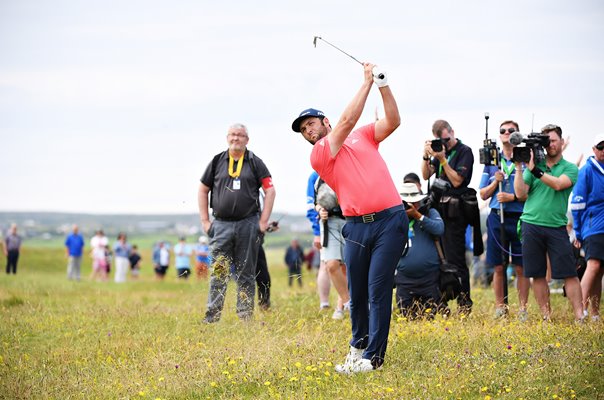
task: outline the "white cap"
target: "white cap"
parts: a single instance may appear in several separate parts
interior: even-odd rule
[[[604,141],[604,134],[598,134],[595,138],[593,145],[594,147],[598,145],[599,144]]]
[[[205,236],[200,236],[199,239],[199,243],[203,244],[207,244],[208,242],[208,238]]]
[[[418,202],[424,199],[427,195],[422,194],[415,183],[403,183],[399,191],[400,196],[401,194],[401,199],[409,203],[413,203]]]

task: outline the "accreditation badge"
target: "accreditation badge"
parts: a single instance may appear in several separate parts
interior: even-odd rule
[[[233,181],[233,190],[240,190],[241,186],[241,182],[239,178],[235,178]]]

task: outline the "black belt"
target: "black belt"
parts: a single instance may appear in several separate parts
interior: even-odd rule
[[[504,209],[504,216],[516,217],[520,217],[522,214],[522,212],[513,212],[505,211]],[[496,213],[494,214],[500,215],[500,209],[491,208],[491,213]]]
[[[257,213],[253,213],[243,217],[219,217],[214,215],[214,218],[219,221],[228,222],[235,222],[243,220],[255,215],[259,215]]]
[[[346,216],[346,220],[349,222],[358,223],[371,223],[378,220],[383,219],[399,211],[404,210],[404,205],[400,205],[394,206],[375,213],[366,214],[361,216]]]

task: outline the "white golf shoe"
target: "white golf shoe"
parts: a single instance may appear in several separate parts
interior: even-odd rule
[[[369,359],[362,358],[363,349],[358,349],[351,346],[348,354],[343,364],[339,364],[335,366],[335,371],[342,374],[349,374],[369,372],[375,370]]]

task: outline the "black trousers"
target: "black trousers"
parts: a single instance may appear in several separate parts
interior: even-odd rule
[[[473,303],[470,294],[470,278],[469,269],[466,260],[465,254],[466,248],[465,239],[465,235],[468,224],[467,220],[461,212],[460,214],[452,219],[443,214],[443,219],[445,226],[445,231],[442,237],[442,241],[446,258],[448,262],[456,266],[458,270],[458,274],[461,279],[461,292],[457,299],[458,306],[464,308],[467,312],[471,311]]]
[[[16,275],[17,269],[17,265],[19,257],[19,250],[9,250],[7,256],[6,274],[10,274],[11,272]]]
[[[258,257],[256,268],[256,282],[258,290],[259,307],[262,309],[268,309],[270,306],[270,292],[271,280],[268,268],[265,252],[263,246],[259,246]]]

